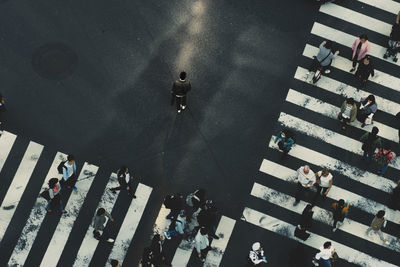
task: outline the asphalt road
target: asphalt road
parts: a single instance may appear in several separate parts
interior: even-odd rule
[[[98,165],[104,174],[114,171],[122,164],[128,165],[138,181],[153,187],[154,191],[135,241],[144,245],[131,246],[124,266],[132,266],[137,263],[143,246],[147,245],[152,226],[164,195],[178,191],[186,193],[200,187],[206,188],[209,198],[215,201],[223,214],[239,221],[223,262],[226,267],[243,261],[251,242],[260,237],[278,245],[269,251],[285,261],[285,246],[295,246],[294,242],[286,243],[279,236],[240,222],[240,217],[264,153],[292,79],[318,9],[307,0],[275,1],[254,0],[250,1],[226,0],[171,1],[141,0],[32,1],[4,0],[0,4],[0,89],[7,99],[6,129],[24,138],[43,144],[48,149],[74,154],[81,164],[85,161]],[[173,81],[183,69],[193,85],[188,97],[188,108],[181,114],[177,114],[175,108],[170,106],[170,89]],[[103,189],[108,175],[103,175],[104,179],[96,186]],[[117,203],[125,211],[127,204],[122,200]],[[95,207],[98,203],[89,200],[87,207]],[[30,255],[32,262],[39,260]]]

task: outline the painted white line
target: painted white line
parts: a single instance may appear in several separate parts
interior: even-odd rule
[[[332,145],[343,149],[361,156],[363,155],[362,146],[362,142],[353,139],[341,134],[337,133],[301,119],[285,113],[281,112],[280,116],[278,119],[279,122],[287,127],[291,128],[302,133],[323,141]],[[400,170],[400,158],[396,157],[393,164],[389,164],[390,167]]]
[[[45,208],[47,204],[47,201],[41,197],[38,197],[31,211],[28,219],[20,235],[17,243],[13,251],[8,263],[9,266],[24,266],[27,258],[32,247],[41,225],[46,215],[46,211]],[[68,155],[58,152],[55,157],[42,186],[42,191],[44,188],[48,188],[47,184],[50,178],[56,177],[60,179],[62,174],[58,174],[57,167],[59,163],[66,160],[67,156]]]
[[[0,214],[0,241],[1,241],[12,218],[19,203],[29,181],[36,165],[43,150],[43,146],[34,142],[30,142],[17,170],[10,186],[7,192],[1,205]]]
[[[368,213],[374,215],[380,210],[386,210],[386,218],[390,221],[394,223],[399,224],[400,220],[400,211],[396,211],[389,208],[383,204],[374,201],[363,197],[347,190],[341,188],[337,186],[333,185],[329,192],[328,197],[335,200],[344,199],[350,202],[352,207],[355,207]],[[291,169],[271,161],[264,159],[261,165],[259,170],[264,173],[281,180],[293,183],[297,183],[296,178],[296,170]]]
[[[156,234],[158,234],[163,235],[163,234],[166,230],[167,232],[171,221],[170,219],[166,219],[166,216],[169,214],[170,210],[168,209],[162,204],[158,215],[156,219],[155,223],[153,227],[153,234],[151,237],[151,238]]]
[[[212,240],[212,248],[207,254],[206,260],[203,265],[205,267],[217,267],[219,266],[223,256],[229,240],[235,225],[236,221],[226,216],[222,216],[220,220],[219,224],[216,230],[216,235],[220,237],[218,240]]]
[[[251,193],[252,196],[265,200],[280,207],[302,215],[303,210],[308,203],[303,201],[300,201],[299,205],[294,206],[293,204],[296,198],[283,193],[267,187],[257,183],[254,183]],[[371,238],[366,235],[366,231],[370,225],[367,226],[347,218],[345,218],[343,222],[339,229],[350,234],[379,245],[385,247],[387,247],[400,253],[400,241],[397,237],[384,233],[385,239],[389,241],[390,245],[386,246],[380,239],[376,234]],[[315,206],[313,208],[314,213],[313,215],[313,219],[333,227],[333,217],[332,212]],[[350,211],[351,213],[351,206]]]
[[[69,200],[64,209],[68,212],[62,216],[53,235],[45,254],[42,259],[40,266],[45,267],[57,266],[57,264],[70,234],[74,224],[93,181],[98,170],[97,166],[89,164],[85,162],[85,163],[79,175],[77,184],[78,190],[72,192],[69,198]]]
[[[315,98],[294,90],[293,89],[289,89],[286,99],[286,101],[307,109],[325,116],[337,120],[337,117],[340,111],[340,108]],[[384,124],[380,123],[375,120],[372,125],[367,125],[363,128],[361,127],[361,123],[356,120],[351,123],[351,126],[366,131],[370,132],[373,126],[379,127],[379,136],[390,140],[396,142],[399,140],[398,134],[398,130]]]
[[[340,82],[328,77],[323,76],[316,85],[320,88],[332,93],[346,97],[352,97],[358,102],[362,96],[364,98],[371,94],[361,90],[357,90],[356,88],[346,84]],[[375,95],[375,98],[378,105],[378,110],[394,115],[396,115],[400,110],[400,104],[383,98],[379,96]],[[309,71],[306,69],[298,66],[294,77],[299,80],[308,83],[307,72]]]
[[[325,39],[332,40],[343,45],[351,48],[353,44],[357,37],[335,29],[317,22],[314,22],[313,29],[312,27],[311,33],[319,36]],[[400,62],[394,62],[390,59],[383,59],[383,55],[384,55],[387,49],[384,47],[374,43],[370,42],[370,55],[381,59],[392,64],[399,66]]]
[[[16,139],[16,135],[13,134],[6,131],[3,131],[3,132],[0,137],[0,173],[2,169],[9,154]]]
[[[94,229],[91,222],[84,238],[82,242],[73,266],[78,267],[85,266],[89,266],[92,258],[99,243],[99,241],[93,237],[93,231]],[[120,190],[116,191],[114,195],[109,188],[113,188],[119,186],[119,183],[117,179],[117,174],[113,173],[110,178],[105,189],[101,199],[98,206],[95,211],[93,217],[95,216],[98,209],[103,208],[111,214],[115,203],[120,192]]]
[[[108,262],[112,259],[118,260],[122,265],[131,241],[133,238],[149,198],[152,191],[152,188],[140,183],[139,184],[135,193],[137,197],[136,199],[133,199],[127,212],[124,220],[117,236],[112,250],[109,257]]]
[[[400,10],[400,3],[390,0],[358,0],[358,1],[369,5],[383,10],[393,14],[397,15]]]
[[[324,243],[329,239],[319,235],[312,233],[308,239],[304,241],[297,239],[294,235],[295,226],[273,217],[268,215],[246,207],[243,212],[242,220],[250,223],[283,236],[297,241],[314,248],[317,249]],[[368,267],[374,267],[378,266],[383,267],[395,267],[395,265],[373,257],[364,253],[342,244],[337,242],[332,241],[332,245],[340,256],[340,258],[348,262],[356,264],[361,266]]]
[[[369,77],[369,81],[376,83],[400,92],[400,78],[396,77],[375,69],[374,72],[375,73],[374,77]],[[339,53],[332,62],[332,66],[343,71],[347,72],[350,70],[352,62],[347,58],[341,57]],[[308,44],[307,43],[303,52],[303,56],[305,56],[311,59],[318,54],[319,48]]]
[[[362,183],[366,185],[391,194],[392,190],[398,185],[394,181],[358,168],[352,166],[346,163],[331,157],[307,148],[296,143],[292,148],[289,153],[289,155],[321,167],[326,167],[339,173],[355,181]],[[270,139],[269,147],[278,150],[278,146],[274,142],[275,135]]]
[[[373,18],[344,7],[337,5],[333,3],[326,3],[328,4],[321,5],[319,11],[321,12],[340,19],[356,25],[372,31],[374,31],[385,36],[389,36],[391,32],[392,25]]]

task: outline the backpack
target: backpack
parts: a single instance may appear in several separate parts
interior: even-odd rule
[[[60,163],[57,168],[59,174],[63,174],[63,168],[67,169],[67,166],[66,168],[65,163],[68,161],[64,161],[60,162]]]
[[[51,189],[48,189],[44,190],[41,194],[40,192],[40,196],[47,200],[48,201],[50,200],[50,196],[49,191]]]
[[[170,232],[171,230],[175,230],[176,226],[176,224],[177,222],[182,223],[180,220],[174,218],[173,220],[172,218],[172,221],[169,227]]]
[[[376,158],[375,159],[376,163],[380,166],[384,166],[388,164],[390,160],[389,161],[388,156],[391,152],[389,149],[387,153],[382,152],[384,151],[383,150],[382,148],[378,153]]]

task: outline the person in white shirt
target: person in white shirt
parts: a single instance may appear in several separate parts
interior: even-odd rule
[[[198,232],[195,238],[195,248],[199,259],[203,262],[205,261],[205,256],[210,248],[209,238],[208,237],[206,228],[202,227]]]
[[[327,168],[323,168],[321,171],[317,172],[315,176],[316,178],[315,184],[317,187],[317,191],[313,199],[312,203],[315,204],[320,195],[322,190],[322,195],[324,200],[325,200],[327,195],[331,188],[333,183],[333,177],[332,175]]]
[[[312,171],[308,165],[307,165],[300,167],[297,171],[297,179],[298,183],[297,184],[297,190],[295,198],[296,198],[294,205],[296,205],[299,203],[301,194],[303,191],[307,189],[314,184],[316,180],[314,172]]]
[[[330,259],[335,251],[335,250],[332,246],[331,242],[328,241],[323,244],[323,247],[320,248],[320,252],[316,254],[312,262],[315,266],[320,266],[318,265],[323,264],[324,267],[331,267],[331,264]]]
[[[250,262],[249,263],[253,266],[258,265],[262,263],[267,263],[266,257],[264,255],[264,251],[259,242],[255,242],[252,246],[252,250],[249,253],[249,258]]]

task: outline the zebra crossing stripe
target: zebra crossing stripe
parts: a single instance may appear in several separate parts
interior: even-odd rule
[[[216,235],[220,237],[218,240],[212,240],[212,248],[207,254],[206,260],[203,265],[205,267],[217,267],[219,266],[228,243],[236,222],[236,221],[226,216],[222,216],[219,223],[218,227],[216,230]]]
[[[10,186],[1,205],[0,214],[0,243],[3,238],[7,228],[13,216],[23,194],[29,181],[41,154],[43,149],[43,146],[34,142],[30,142],[26,151],[17,170]]]
[[[303,210],[308,203],[302,201],[296,206],[292,205],[295,201],[294,197],[288,195],[257,183],[254,183],[251,193],[252,196],[265,200],[282,208],[289,210],[298,214],[302,214]],[[358,237],[365,240],[372,242],[381,246],[387,247],[400,253],[400,241],[397,237],[384,233],[385,238],[391,245],[386,246],[380,239],[376,234],[372,238],[367,236],[366,233],[368,226],[357,222],[347,218],[345,218],[343,222],[339,229],[343,231]],[[315,206],[313,208],[314,213],[313,215],[313,219],[333,227],[333,219],[332,212],[326,210]]]
[[[313,29],[312,27],[311,33],[319,36],[325,39],[332,40],[343,45],[351,48],[353,44],[357,37],[335,29],[317,22],[314,22]],[[383,55],[384,55],[387,49],[375,43],[370,42],[370,55],[399,66],[400,62],[394,62],[388,59],[383,59]]]
[[[158,234],[163,235],[163,234],[166,230],[167,232],[171,221],[170,219],[166,219],[166,216],[169,214],[170,210],[168,209],[162,204],[158,215],[156,219],[155,223],[153,227],[153,235]],[[152,238],[153,238],[153,236],[149,237]]]
[[[307,109],[333,119],[337,119],[337,117],[340,111],[340,108],[315,98],[294,90],[293,89],[289,89],[286,99],[286,101]],[[373,125],[367,125],[363,128],[361,127],[361,123],[356,120],[350,124],[353,127],[364,130],[369,131],[375,126],[379,128],[379,136],[390,140],[396,142],[399,140],[398,135],[398,130],[384,124],[380,123],[375,120],[374,121]]]
[[[186,267],[189,261],[193,251],[194,245],[194,244],[195,243],[184,240],[183,239],[179,245],[179,246],[175,252],[171,265],[174,266]]]
[[[320,79],[316,85],[320,88],[332,93],[348,98],[352,97],[357,101],[359,101],[361,97],[366,98],[370,93],[360,90],[356,89],[356,88],[328,77],[325,76]],[[383,98],[375,95],[375,98],[378,105],[379,110],[390,114],[395,115],[400,111],[400,104]],[[307,74],[308,70],[298,66],[294,77],[299,80],[308,83],[308,76]]]
[[[317,234],[312,233],[306,241],[299,240],[294,235],[295,226],[285,222],[276,218],[249,208],[245,207],[242,217],[242,220],[265,229],[286,237],[297,241],[314,248],[317,249],[329,239]],[[341,259],[351,263],[366,267],[374,267],[378,266],[383,267],[395,267],[395,265],[373,257],[357,250],[337,242],[332,242],[332,246],[335,248]]]
[[[46,215],[45,207],[47,203],[45,199],[38,197],[31,211],[28,219],[20,235],[17,243],[13,251],[8,263],[9,266],[24,266],[27,258],[32,247],[41,225]],[[58,174],[57,167],[59,163],[66,160],[67,155],[59,152],[58,151],[55,157],[42,186],[42,189],[47,187],[47,183],[50,178],[56,177],[61,178],[61,174]]]
[[[364,3],[369,5],[383,10],[393,14],[397,15],[400,9],[400,3],[390,0],[358,0],[359,2]]]
[[[386,210],[386,218],[390,221],[398,225],[400,221],[400,211],[393,210],[382,204],[369,199],[363,197],[347,190],[341,188],[337,186],[333,185],[328,195],[331,198],[337,200],[341,199],[345,199],[349,201],[353,207],[355,207],[368,213],[374,215],[380,210]],[[296,178],[296,170],[291,169],[271,161],[264,159],[259,169],[262,172],[271,176],[284,181],[293,183],[297,183]]]
[[[369,80],[370,81],[397,91],[400,92],[400,79],[396,77],[375,69],[374,72],[375,73],[374,77],[370,77]],[[352,64],[350,60],[344,57],[337,55],[332,62],[332,66],[343,71],[348,72]],[[313,59],[313,56],[317,55],[319,51],[319,48],[308,44],[307,43],[303,52],[303,56]]]
[[[298,144],[295,144],[290,151],[290,155],[297,158],[321,167],[323,166],[335,171],[353,180],[382,191],[390,193],[398,184],[391,180],[364,170],[351,166],[351,165],[336,159],[313,150],[307,148]],[[270,139],[269,147],[278,150],[278,146],[274,143],[275,135]]]
[[[73,266],[79,267],[84,266],[89,266],[89,265],[97,247],[99,241],[93,237],[93,229],[92,224],[90,224],[84,238],[82,242]],[[120,191],[116,191],[115,195],[108,189],[116,187],[120,184],[117,179],[117,174],[113,173],[110,178],[105,189],[97,208],[93,216],[94,217],[96,213],[99,208],[104,208],[107,212],[111,212],[114,206]]]
[[[96,174],[98,170],[97,166],[89,164],[85,162],[85,163],[80,173],[77,184],[78,190],[72,192],[70,196],[67,204],[65,207],[66,212],[68,213],[62,216],[53,235],[49,245],[43,258],[40,265],[42,267],[46,267],[57,266],[57,264],[73,227],[75,221],[77,217],[85,199],[93,181]]]
[[[381,21],[371,17],[357,12],[352,10],[333,3],[326,3],[328,4],[321,5],[319,11],[321,12],[340,19],[364,28],[369,30],[374,31],[385,36],[389,36],[391,32],[392,25]]]
[[[324,128],[309,122],[288,114],[281,112],[280,116],[278,119],[279,122],[287,127],[291,128],[320,140],[358,155],[363,155],[362,146],[362,142],[353,139],[343,135]],[[393,164],[389,164],[390,167],[400,170],[400,157],[395,157]],[[347,144],[344,147],[343,144]]]
[[[13,134],[6,131],[3,131],[3,132],[0,137],[0,173],[2,169],[9,154],[16,139],[16,135]]]
[[[131,241],[135,233],[146,206],[149,198],[152,191],[152,188],[140,183],[139,184],[135,193],[137,198],[133,199],[127,212],[124,220],[117,236],[112,250],[109,256],[108,263],[112,259],[118,260],[122,265]]]

